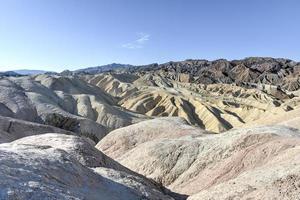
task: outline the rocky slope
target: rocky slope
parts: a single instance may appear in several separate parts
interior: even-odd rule
[[[184,119],[176,117],[165,117],[163,118],[159,118],[142,122],[126,127],[115,130],[111,132],[104,138],[98,143],[96,147],[100,149],[110,156],[114,158],[121,156],[135,147],[145,142],[151,141],[157,139],[172,138],[174,139],[185,136],[198,136],[205,133],[210,133],[195,127],[189,126],[187,122]]]
[[[242,125],[242,127],[252,127],[264,125],[273,125],[277,124],[295,128],[298,129],[300,129],[300,109],[298,108],[295,109],[288,112],[278,113],[277,114],[267,113],[263,116],[257,120],[250,122],[246,124]]]
[[[300,63],[289,59],[264,57],[249,57],[244,59],[229,61],[225,59],[222,59],[211,61],[201,59],[197,60],[189,59],[184,61],[170,62],[159,64],[156,63],[142,66],[136,66],[117,64],[113,63],[113,64],[74,71],[75,74],[81,72],[92,74],[102,73],[109,71],[117,71],[133,73],[148,74],[159,74],[164,77],[182,82],[189,82],[199,84],[213,84],[220,83],[244,85],[244,83],[265,84],[279,86],[284,89],[293,91],[299,89],[300,89],[300,81],[299,77],[300,73]]]
[[[131,71],[136,71],[158,72],[169,78],[176,79],[181,79],[180,75],[185,73],[185,75],[181,81],[205,84],[220,83],[235,83],[241,85],[245,82],[267,84],[279,86],[287,90],[298,90],[300,86],[299,74],[300,76],[300,63],[287,59],[277,58],[279,59],[264,57],[250,57],[240,60],[236,60],[230,61],[222,59],[212,61],[202,60],[190,60],[175,62],[170,62],[158,65],[150,65],[147,67],[135,68]]]
[[[193,128],[187,128],[185,123],[177,120],[165,125],[165,119],[154,121],[147,121],[120,129],[112,132],[97,144],[97,148],[130,169],[157,181],[175,192],[188,195],[195,195],[190,199],[246,199],[250,198],[263,199],[296,199],[300,189],[297,185],[299,181],[299,168],[300,132],[294,129],[277,126],[234,130],[217,135],[213,135]],[[143,127],[148,127],[143,131],[138,131]],[[288,195],[282,191],[289,191]]]
[[[207,130],[219,133],[258,119],[266,113],[274,113],[285,112],[294,107],[299,103],[292,105],[286,103],[295,97],[282,90],[277,88],[269,88],[265,85],[261,88],[247,88],[231,84],[198,84],[187,82],[182,82],[165,77],[159,74],[128,74],[106,73],[105,74],[82,76],[82,79],[100,88],[117,99],[119,106],[135,112],[143,114],[150,117],[163,116],[177,116],[185,118],[191,124],[198,126]]]
[[[104,199],[173,199],[169,196],[163,194],[161,188],[145,178],[125,168],[95,149],[89,142],[84,139],[79,137],[57,134],[43,134],[45,135],[32,136],[9,143],[0,145],[0,198],[5,199]]]
[[[96,140],[100,139],[110,130],[128,125],[143,118],[143,116],[118,108],[114,98],[97,87],[88,84],[75,77],[64,77],[56,76],[41,75],[33,77],[26,77],[14,78],[12,77],[0,79],[0,107],[1,115],[29,121],[51,125],[60,128],[86,135]]]
[[[36,135],[52,132],[71,135],[75,133],[68,131],[51,126],[34,123],[22,120],[14,119],[15,118],[4,117],[0,116],[0,143],[12,142],[13,141],[27,136]]]
[[[103,73],[94,75],[66,76],[49,75],[29,76],[16,78],[10,77],[0,79],[0,107],[1,115],[50,125],[89,136],[96,141],[100,139],[112,130],[154,117],[169,116],[176,116],[183,117],[191,124],[217,133],[225,131],[259,119],[267,113],[276,114],[290,110],[298,105],[298,101],[294,101],[295,105],[290,103],[295,96],[289,94],[285,89],[293,90],[298,87],[281,89],[276,86],[281,86],[278,81],[263,81],[256,75],[244,80],[232,81],[244,76],[240,74],[234,75],[232,68],[242,64],[261,73],[277,73],[279,80],[285,80],[292,76],[298,78],[298,63],[289,60],[265,58],[248,58],[238,61],[217,60],[219,61],[188,60],[181,62],[171,62],[166,64],[146,66],[134,68],[130,66],[126,68],[132,73]],[[207,70],[214,71],[209,77],[212,82],[204,81],[208,78],[201,77]],[[222,73],[219,79],[213,78],[216,73]],[[231,81],[226,81],[225,75],[232,76]]]

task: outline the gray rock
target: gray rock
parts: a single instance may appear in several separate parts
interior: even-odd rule
[[[120,169],[115,166],[113,167],[101,152],[96,150],[86,141],[78,137],[55,134],[48,134],[40,136],[33,136],[18,140],[12,143],[0,144],[0,199],[30,199],[34,200],[43,199],[87,199],[91,200],[98,199],[173,199],[162,193],[161,189],[157,187],[151,182],[140,176],[122,171],[123,166],[119,165]],[[102,166],[92,169],[88,167],[97,165]]]
[[[54,132],[64,134],[75,134],[71,132],[51,126],[44,125],[36,123],[34,123],[22,120],[14,119],[15,118],[4,117],[0,116],[0,143],[10,142],[27,136],[36,135],[45,133]]]

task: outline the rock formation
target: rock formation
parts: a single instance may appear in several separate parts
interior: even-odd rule
[[[0,199],[88,199],[160,199],[192,200],[199,199],[299,199],[300,189],[300,116],[300,64],[289,59],[259,58],[254,57],[241,60],[228,61],[223,59],[214,61],[200,60],[190,60],[138,66],[116,64],[73,71],[66,70],[61,73],[47,73],[42,75],[20,76],[13,73],[0,73]]]
[[[167,187],[171,190],[181,194],[192,195],[190,199],[227,199],[236,198],[241,199],[254,198],[259,195],[260,199],[266,199],[278,196],[286,199],[290,198],[294,200],[300,191],[299,187],[289,187],[288,182],[291,178],[295,185],[299,180],[299,160],[298,156],[300,148],[300,133],[298,130],[279,126],[275,127],[263,127],[247,129],[239,129],[226,132],[219,135],[214,135],[198,130],[188,129],[181,134],[181,129],[177,126],[173,126],[177,133],[170,132],[171,126],[166,126],[164,132],[162,128],[163,122],[150,123],[146,121],[140,126],[136,124],[113,132],[97,144],[97,148],[101,150],[106,154],[130,169],[151,178]],[[156,131],[161,132],[165,134],[157,137],[153,136]],[[138,131],[142,125],[148,129],[142,131]],[[290,194],[285,194],[281,192],[289,190]],[[166,134],[169,133],[169,138]]]
[[[210,84],[208,85],[182,82],[164,77],[159,74],[122,74],[108,73],[98,75],[82,76],[83,79],[107,92],[117,98],[119,106],[138,113],[151,117],[177,116],[185,118],[191,124],[198,126],[207,130],[219,133],[241,125],[258,119],[266,113],[283,112],[288,110],[285,103],[294,97],[279,89],[269,90],[267,86],[262,87],[250,88],[243,86],[239,86],[232,84]]]
[[[155,66],[151,65],[148,67],[135,68],[135,71],[143,71],[164,73],[165,76],[174,79],[178,76],[175,75],[179,73],[189,74],[192,78],[193,83],[209,84],[216,83],[232,83],[241,84],[244,82],[267,84],[276,85],[288,90],[295,90],[299,89],[300,85],[299,75],[300,71],[300,64],[294,61],[287,59],[279,59],[264,57],[251,57],[240,60],[236,60],[230,61],[223,59],[213,61],[201,60],[188,60],[176,62],[170,62]]]
[[[92,86],[85,82],[73,77],[61,77],[44,75],[40,75],[35,77],[5,78],[0,79],[0,107],[1,115],[29,121],[47,124],[82,134],[89,135],[93,138],[100,139],[110,130],[131,124],[135,121],[139,121],[139,115],[131,112],[119,109],[116,105],[114,98],[107,94],[97,87]]]
[[[164,194],[159,187],[145,178],[134,173],[107,157],[97,150],[87,141],[79,137],[57,134],[45,134],[41,136],[32,136],[9,143],[0,145],[0,198],[5,199],[94,199],[173,199],[169,196]]]
[[[0,116],[0,143],[12,142],[13,141],[27,136],[36,135],[52,132],[71,135],[74,134],[74,133],[61,129],[51,126],[44,125],[36,123],[34,123],[22,120],[14,119],[15,118],[4,117]]]

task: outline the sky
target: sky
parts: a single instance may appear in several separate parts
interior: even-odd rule
[[[0,0],[0,71],[20,69],[32,69],[56,71],[70,70],[112,63],[120,63],[138,65],[190,59],[205,59],[212,60],[222,58],[229,60],[255,56],[282,57],[300,61],[300,0],[294,0],[25,0]]]

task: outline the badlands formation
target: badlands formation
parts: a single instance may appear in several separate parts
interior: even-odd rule
[[[208,199],[300,199],[300,63],[285,59],[261,58],[247,58],[242,60],[229,61],[225,60],[208,61],[204,60],[190,60],[142,66],[123,65],[119,68],[117,64],[74,71],[65,71],[59,74],[51,73],[41,75],[19,76],[10,73],[0,75],[0,199],[85,199],[89,200],[108,199]]]

